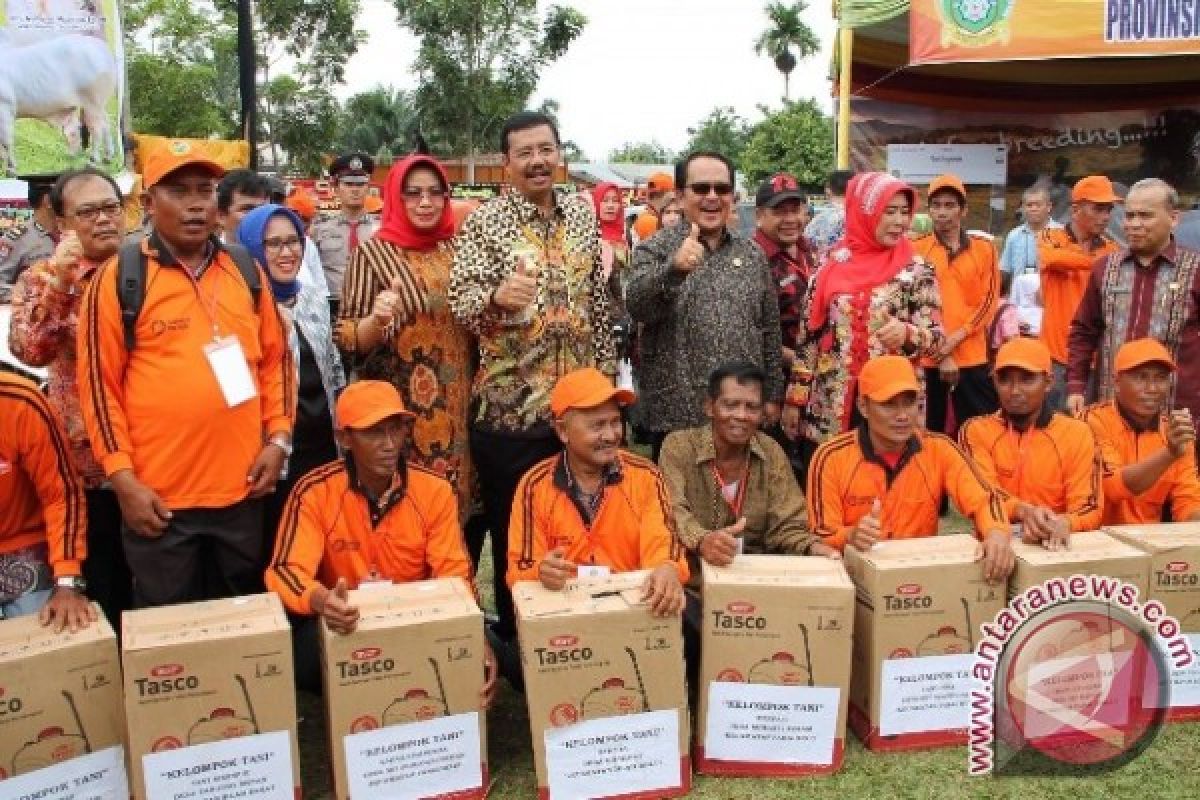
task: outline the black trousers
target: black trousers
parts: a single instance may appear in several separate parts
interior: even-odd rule
[[[97,603],[118,635],[121,629],[121,614],[132,607],[132,578],[121,543],[122,515],[115,493],[108,489],[91,489],[85,491],[88,524],[87,537],[88,556],[83,565],[83,576],[87,582],[87,597]]]
[[[949,391],[949,385],[943,382],[937,368],[925,368],[927,402],[926,423],[928,430],[941,433],[946,431],[947,410],[951,401],[958,426],[972,417],[993,413],[1000,407],[988,364],[970,367],[960,368],[958,382],[953,391]]]
[[[263,505],[261,500],[248,498],[229,507],[176,510],[164,534],[156,538],[141,537],[122,525],[122,537],[126,557],[134,579],[134,605],[142,608],[258,593],[263,591]]]
[[[513,500],[519,480],[535,464],[561,451],[561,443],[554,435],[530,438],[517,437],[471,428],[470,443],[473,461],[479,477],[480,492],[487,528],[491,534],[491,550],[493,565],[493,579],[498,620],[494,630],[502,639],[511,640],[516,634],[515,615],[511,593],[505,579],[508,560],[508,533]]]

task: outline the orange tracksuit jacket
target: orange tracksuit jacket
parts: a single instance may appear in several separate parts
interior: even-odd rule
[[[882,539],[918,538],[938,535],[940,504],[947,493],[961,512],[973,518],[977,537],[993,530],[1011,530],[1001,497],[950,438],[923,430],[915,435],[893,471],[874,454],[865,426],[834,437],[819,446],[813,457],[808,477],[809,523],[825,544],[843,551],[850,532],[861,518],[870,512],[874,499],[880,499]]]
[[[117,263],[115,257],[104,265],[85,291],[78,328],[78,374],[82,413],[91,444],[106,476],[129,468],[172,509],[231,506],[247,497],[247,474],[270,434],[291,432],[296,386],[290,351],[265,275],[257,310],[251,294],[230,256],[221,249],[197,282],[164,250],[155,250],[153,234],[141,244],[148,259],[145,302],[136,324],[136,343],[133,351],[126,350],[117,291]],[[218,335],[238,337],[259,396],[229,409],[203,349],[214,341],[214,308]]]
[[[538,566],[545,554],[559,547],[565,547],[565,559],[580,565],[607,566],[614,573],[656,568],[667,563],[675,564],[681,583],[687,583],[689,573],[685,553],[676,533],[670,499],[665,483],[653,462],[623,451],[619,455],[619,473],[606,485],[599,509],[592,525],[588,526],[570,496],[561,454],[538,463],[522,477],[515,494],[510,524],[507,581],[510,587],[518,581],[538,581]]]
[[[67,441],[59,422],[42,394],[31,381],[0,370],[0,553],[7,553],[46,541],[48,545],[48,560],[55,576],[79,576],[86,553],[87,516],[82,483],[72,465]]]
[[[964,234],[966,245],[952,260],[942,242],[932,233],[913,241],[914,251],[932,264],[941,296],[943,327],[947,335],[961,329],[966,331],[967,336],[951,355],[959,367],[973,367],[987,363],[987,333],[999,304],[1000,278],[997,254],[993,242],[986,238]]]
[[[1169,507],[1172,521],[1185,521],[1200,513],[1200,483],[1193,454],[1189,452],[1175,461],[1150,489],[1136,496],[1126,486],[1120,474],[1125,467],[1139,462],[1168,446],[1160,429],[1138,430],[1121,414],[1114,401],[1092,406],[1085,410],[1083,419],[1092,428],[1100,447],[1104,464],[1103,486],[1105,497],[1103,525],[1158,523],[1164,521],[1164,510]]]
[[[318,584],[331,588],[343,577],[351,589],[373,576],[400,583],[446,577],[460,577],[473,584],[471,566],[459,525],[456,496],[450,484],[436,473],[408,463],[398,483],[375,508],[353,478],[350,462],[340,460],[311,471],[296,484],[284,508],[271,562],[265,574],[266,589],[276,592],[290,612],[312,615],[311,597]]]
[[[1069,328],[1086,288],[1094,266],[1099,259],[1120,249],[1118,244],[1104,237],[1097,237],[1086,244],[1078,241],[1069,226],[1061,228],[1045,228],[1038,242],[1038,255],[1040,266],[1040,285],[1044,306],[1041,338],[1046,344],[1055,362],[1065,365],[1067,361]]]
[[[1103,499],[1101,484],[1102,469],[1098,448],[1091,429],[1085,422],[1045,410],[1029,431],[1021,433],[1012,430],[1002,412],[970,419],[959,430],[960,444],[988,481],[1000,491],[1010,519],[1020,501],[1048,508],[1055,513],[1068,515],[1072,532],[1095,530],[1100,525]]]

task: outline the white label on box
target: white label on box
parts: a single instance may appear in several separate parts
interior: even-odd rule
[[[407,798],[430,797],[476,789],[483,785],[478,711],[385,727],[360,733],[346,735],[343,739],[350,796],[356,798]]]
[[[708,712],[705,736],[705,757],[720,760],[766,763],[832,765],[840,705],[840,689],[832,687],[786,686],[722,682],[714,682],[709,685]]]
[[[969,693],[975,654],[968,654],[889,659],[883,661],[879,728],[882,736],[967,728],[969,723]]]
[[[1175,669],[1172,665],[1171,674],[1171,689],[1170,698],[1171,706],[1176,708],[1200,706],[1200,633],[1183,634],[1187,639],[1193,655],[1192,666],[1181,669]],[[1149,691],[1144,694],[1148,698],[1153,696]]]
[[[41,800],[128,800],[129,791],[122,746],[114,746],[21,775],[0,782],[0,798],[37,798]]]
[[[585,800],[672,789],[681,787],[681,756],[679,738],[679,710],[665,710],[603,718],[545,731],[544,735],[550,800]]]
[[[603,565],[579,565],[577,568],[577,577],[580,579],[601,579],[609,577],[611,573],[610,567]]]
[[[1057,734],[1065,730],[1090,732],[1102,738],[1116,726],[1127,725],[1129,721],[1129,688],[1117,689],[1130,673],[1132,657],[1129,651],[1108,650],[1043,660],[1033,663],[1021,679],[1013,679],[1010,693],[1024,704],[1025,714],[1021,721],[1023,734],[1029,739]]]
[[[288,731],[277,731],[241,737],[143,755],[145,795],[154,800],[222,800],[236,797],[257,800],[293,800],[294,794],[290,740]]]

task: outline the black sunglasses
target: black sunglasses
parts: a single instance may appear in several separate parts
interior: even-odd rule
[[[687,188],[697,195],[706,196],[714,192],[719,196],[724,196],[732,194],[733,190],[733,186],[727,183],[697,182],[688,184]]]

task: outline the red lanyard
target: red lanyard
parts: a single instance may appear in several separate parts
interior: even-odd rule
[[[725,490],[727,483],[713,460],[711,467],[717,489],[722,498],[733,513],[735,522],[741,518],[748,483],[749,469],[749,458],[747,458],[733,501],[729,500]]]
[[[214,342],[220,338],[218,323],[218,300],[220,284],[220,267],[215,257],[209,265],[207,270],[215,270],[216,274],[213,279],[213,290],[211,296],[207,296],[200,286],[200,281],[203,275],[198,279],[187,266],[181,264],[181,268],[191,282],[202,308],[208,316],[213,330]]]

